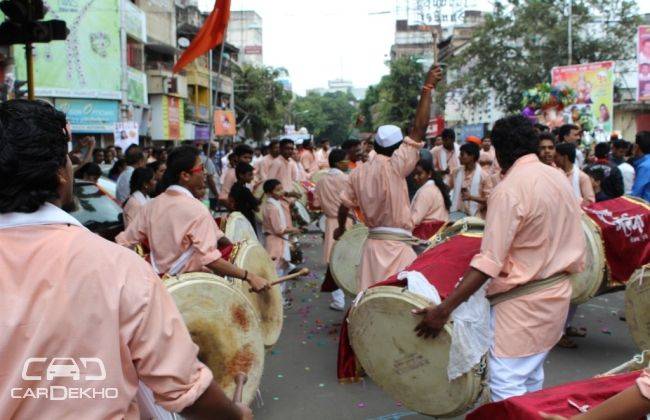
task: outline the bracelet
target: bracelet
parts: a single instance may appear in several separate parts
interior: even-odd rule
[[[434,89],[435,89],[435,85],[431,84],[426,84],[428,85],[424,85],[422,89],[425,90],[430,91]]]
[[[243,280],[246,281],[248,280],[248,270],[245,270],[245,274]]]

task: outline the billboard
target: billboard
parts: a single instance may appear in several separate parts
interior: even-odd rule
[[[147,42],[146,25],[146,14],[129,0],[122,0],[124,9],[124,28],[127,34],[136,39],[145,43]]]
[[[442,27],[458,25],[465,23],[465,12],[469,10],[476,10],[477,2],[473,0],[407,0],[406,9],[406,17],[409,25],[441,25]]]
[[[113,133],[115,124],[119,119],[119,102],[111,100],[76,99],[60,98],[56,98],[54,104],[57,109],[65,113],[67,118],[71,125],[73,133]]]
[[[214,110],[214,118],[213,120],[215,136],[234,136],[236,133],[236,123],[235,116],[233,111],[225,110]]]
[[[118,0],[87,1],[73,0],[50,0],[46,3],[49,8],[45,19],[60,19],[66,21],[70,33],[65,41],[55,41],[48,44],[34,44],[35,91],[36,95],[42,97],[91,97],[99,99],[121,99],[121,85],[120,18]],[[19,79],[26,80],[26,68],[24,54],[16,54],[15,60]]]
[[[184,138],[185,121],[184,116],[184,103],[183,99],[170,96],[164,96],[162,102],[162,116],[164,139],[171,140],[183,140]]]
[[[564,122],[578,124],[587,131],[594,133],[596,140],[601,141],[609,139],[613,124],[614,68],[614,61],[601,62],[559,67],[552,68],[552,86],[557,88],[568,87],[572,88],[577,94],[576,104],[564,108]]]
[[[129,101],[138,104],[148,104],[147,85],[147,77],[145,73],[127,66],[127,97]]]
[[[637,56],[638,74],[637,97],[637,101],[650,101],[650,26],[639,26],[637,34]]]
[[[134,144],[137,145],[139,142],[139,126],[138,122],[132,121],[126,121],[124,122],[119,122],[115,123],[114,128],[114,135],[115,145],[121,147],[124,151],[130,146]]]

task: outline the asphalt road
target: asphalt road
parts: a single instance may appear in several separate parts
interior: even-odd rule
[[[339,327],[344,314],[329,309],[329,294],[319,292],[325,268],[321,262],[322,240],[319,234],[311,233],[304,236],[302,242],[307,266],[313,271],[310,277],[294,285],[292,292],[294,303],[293,307],[285,312],[284,327],[278,344],[267,353],[263,378],[258,399],[252,406],[256,418],[265,420],[320,419],[420,419],[429,418],[410,411],[385,393],[369,377],[357,384],[339,384],[336,375],[336,362]],[[630,359],[637,351],[628,331],[626,323],[618,319],[623,309],[623,293],[619,292],[596,298],[579,307],[575,319],[576,326],[588,328],[587,338],[575,339],[580,346],[576,349],[554,348],[546,362],[546,387],[589,377],[606,371]]]

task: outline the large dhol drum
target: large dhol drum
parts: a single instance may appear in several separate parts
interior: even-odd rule
[[[248,282],[237,279],[230,279],[232,283],[251,303],[259,320],[263,342],[266,347],[271,347],[278,341],[283,325],[283,308],[281,291],[279,287],[271,287],[268,291],[261,293],[250,292],[250,286]],[[271,282],[277,280],[275,265],[266,251],[257,241],[246,241],[235,244],[229,261],[238,267],[260,276]]]
[[[235,376],[241,371],[249,376],[243,391],[243,402],[248,405],[252,402],[260,383],[264,365],[264,348],[260,326],[254,308],[239,288],[235,287],[228,281],[215,275],[206,273],[188,273],[175,277],[167,278],[164,283],[175,302],[181,314],[193,340],[199,348],[199,359],[211,369],[215,379],[227,395],[232,398],[235,388]]]
[[[587,246],[585,271],[571,276],[571,279],[573,291],[571,301],[574,304],[581,304],[586,302],[595,296],[601,288],[606,280],[606,268],[604,250],[598,227],[593,223],[589,217],[583,214],[581,221],[584,234]],[[470,217],[459,220],[434,237],[431,247],[434,247],[443,242],[450,239],[459,234],[468,235],[474,235],[482,237],[485,226],[485,221],[479,218]]]
[[[330,268],[333,279],[340,289],[350,296],[356,296],[357,292],[357,274],[361,261],[363,245],[369,234],[369,230],[365,225],[357,224],[345,232],[343,236],[336,241],[332,249],[330,260]]]
[[[643,351],[650,350],[650,265],[646,265],[636,271],[626,285],[625,294],[625,307],[626,321],[633,339],[638,348]]]
[[[476,366],[468,373],[450,382],[447,377],[447,370],[451,340],[451,324],[447,324],[436,339],[422,339],[415,334],[414,328],[422,318],[412,316],[411,311],[429,306],[430,302],[418,295],[409,292],[402,288],[391,286],[378,286],[367,290],[361,299],[350,311],[348,335],[354,352],[368,375],[385,391],[393,398],[402,402],[406,407],[423,414],[439,417],[450,417],[459,415],[471,408],[479,398],[482,392],[486,367],[484,362]]]
[[[307,208],[308,204],[308,198],[307,191],[300,182],[296,181],[294,181],[293,186],[293,190],[299,194],[300,194],[300,198],[298,198],[298,202],[300,202],[303,206],[303,207]]]
[[[255,230],[247,218],[241,212],[231,212],[226,221],[225,227],[223,230],[227,238],[234,243],[248,240],[251,241],[257,241],[257,236]]]
[[[298,227],[302,227],[307,226],[311,223],[311,215],[307,209],[300,201],[296,201],[293,205],[292,210],[293,214],[292,217],[294,222]]]

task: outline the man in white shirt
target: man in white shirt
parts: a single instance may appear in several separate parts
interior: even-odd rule
[[[116,199],[121,205],[130,196],[130,181],[132,173],[136,168],[140,168],[146,166],[146,160],[140,147],[133,145],[128,148],[125,153],[125,159],[128,167],[121,173],[117,181],[116,188]]]
[[[612,145],[612,150],[610,158],[610,162],[618,167],[623,177],[624,189],[624,194],[628,195],[631,193],[635,178],[635,168],[624,159],[631,146],[631,144],[625,140],[621,139],[616,139]]]

